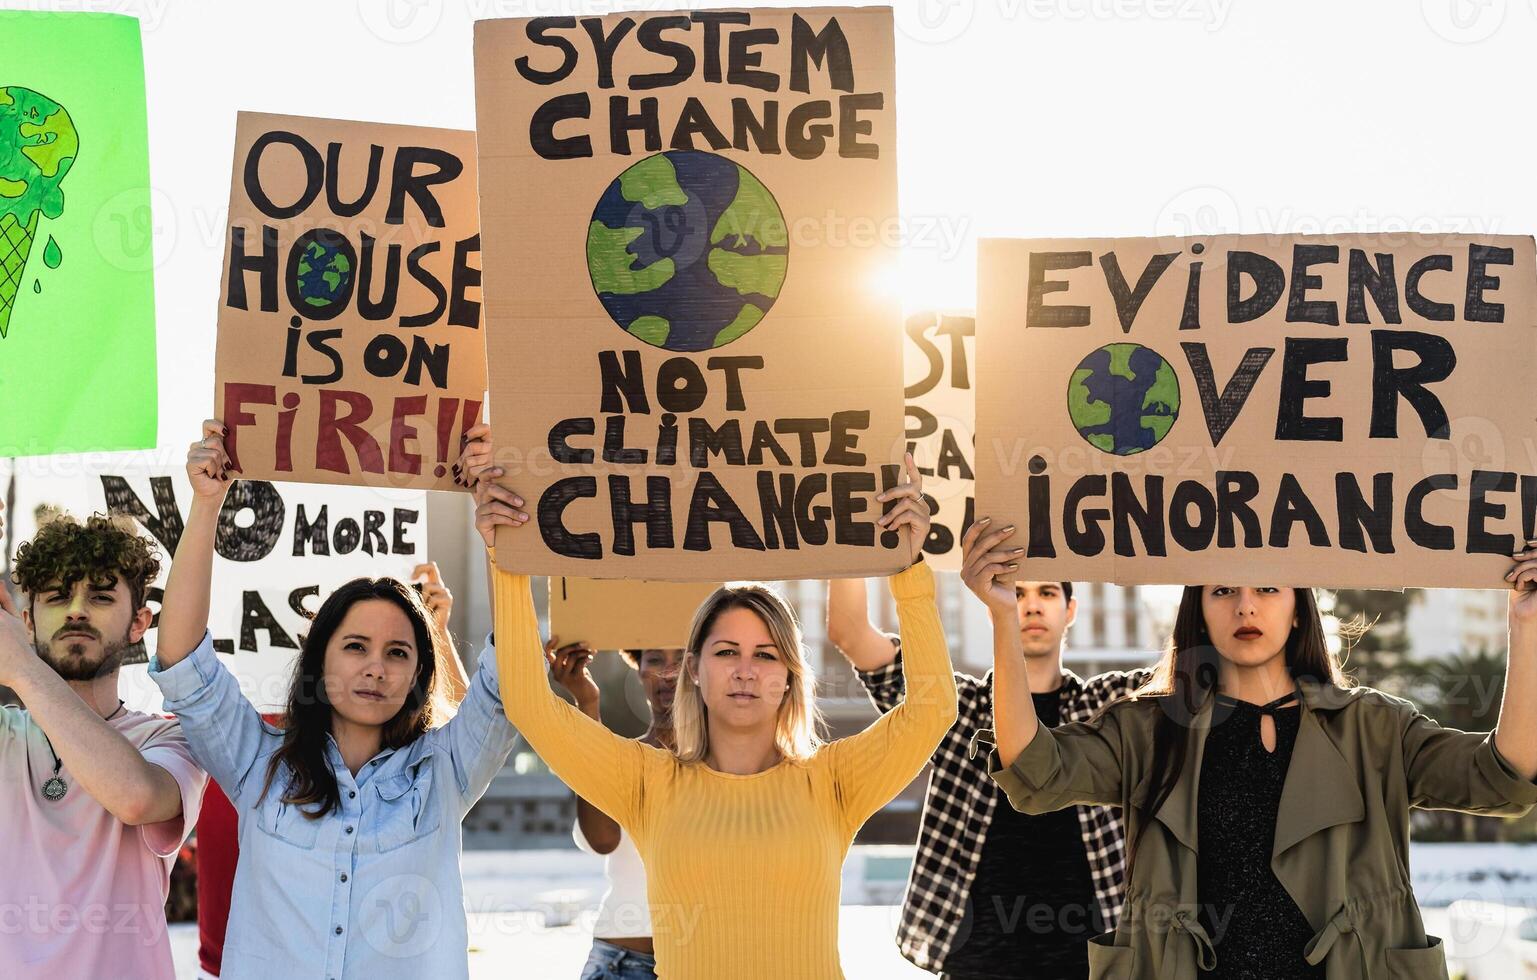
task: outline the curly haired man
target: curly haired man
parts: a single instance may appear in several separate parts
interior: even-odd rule
[[[13,576],[22,593],[20,613],[0,582],[0,686],[11,687],[26,707],[0,706],[0,849],[10,856],[0,893],[0,962],[7,977],[58,980],[69,977],[116,976],[170,980],[175,976],[163,909],[175,856],[195,823],[207,777],[196,767],[177,721],[127,709],[118,696],[118,668],[152,623],[146,592],[161,566],[152,546],[128,527],[100,515],[81,523],[64,516],[46,523],[16,554]]]

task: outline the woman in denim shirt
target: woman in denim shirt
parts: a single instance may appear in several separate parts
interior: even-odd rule
[[[286,731],[267,726],[241,692],[238,680],[215,655],[207,629],[214,539],[232,467],[223,447],[223,424],[210,420],[188,454],[188,473],[196,492],[163,600],[153,677],[181,723],[196,759],[216,779],[240,814],[240,856],[235,877],[222,975],[228,980],[285,978],[468,977],[467,934],[460,871],[460,823],[509,755],[516,736],[503,711],[494,659],[483,659],[456,716],[449,721],[447,645],[413,587],[393,579],[356,579],[325,599],[305,639],[291,688]]]

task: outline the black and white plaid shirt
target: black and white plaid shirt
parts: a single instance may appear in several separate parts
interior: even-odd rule
[[[989,774],[987,752],[979,751],[973,759],[969,750],[974,734],[993,729],[991,671],[983,679],[956,672],[959,717],[932,757],[932,768],[914,859],[897,936],[901,954],[920,968],[942,973],[961,924],[991,822],[997,793]],[[1124,895],[1124,826],[1118,808],[1082,805],[1076,808],[1101,919],[1107,931],[1115,929]],[[1152,674],[1151,668],[1101,674],[1084,681],[1065,669],[1059,694],[1062,723],[1087,721],[1106,704],[1139,688]],[[905,691],[899,652],[894,663],[871,672],[855,671],[879,711],[889,711],[903,700]]]

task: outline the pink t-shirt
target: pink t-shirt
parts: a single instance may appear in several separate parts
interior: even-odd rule
[[[0,863],[0,973],[11,980],[67,980],[90,977],[125,977],[174,980],[175,975],[164,914],[171,870],[179,848],[194,827],[206,778],[194,761],[178,722],[161,716],[124,710],[108,723],[139,749],[145,760],[169,772],[181,788],[183,814],[172,820],[140,827],[126,826],[90,796],[64,766],[60,775],[70,785],[66,797],[54,803],[43,798],[42,787],[53,773],[54,759],[42,731],[21,708],[0,705],[0,831],[4,841]]]

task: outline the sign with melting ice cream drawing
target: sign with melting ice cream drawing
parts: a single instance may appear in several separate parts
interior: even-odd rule
[[[5,338],[27,270],[27,264],[37,237],[41,218],[56,219],[62,215],[64,199],[61,185],[78,152],[79,137],[65,108],[45,96],[17,85],[0,89],[0,193],[0,338]],[[61,264],[61,249],[50,235],[43,254],[44,265],[53,270]],[[32,279],[33,292],[41,292],[40,279]]]
[[[0,455],[23,456],[152,446],[156,435],[154,309],[147,124],[141,43],[137,19],[115,15],[41,12],[0,12],[0,414]]]

